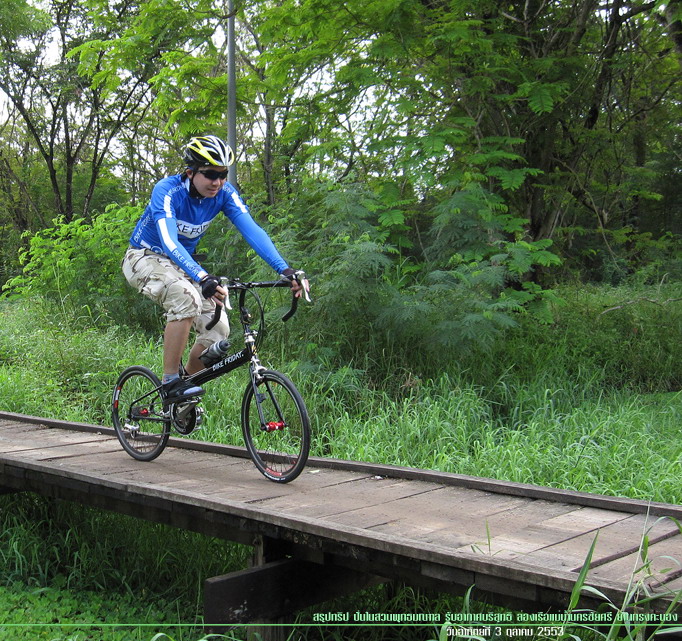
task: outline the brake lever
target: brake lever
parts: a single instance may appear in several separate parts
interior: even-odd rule
[[[303,295],[306,301],[310,303],[312,302],[309,293],[310,286],[308,281],[304,274],[303,274],[302,278],[297,280],[300,284],[303,291]]]
[[[221,285],[226,289],[227,293],[225,297],[222,302],[225,309],[227,310],[231,310],[233,309],[230,303],[230,291],[227,287],[229,281],[227,278],[221,277]]]

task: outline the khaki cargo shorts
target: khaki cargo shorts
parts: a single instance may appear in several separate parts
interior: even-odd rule
[[[215,301],[203,297],[200,287],[183,271],[168,258],[146,249],[128,248],[122,262],[122,270],[127,282],[141,293],[163,307],[167,321],[194,318],[193,327],[197,335],[196,341],[207,348],[217,341],[227,337],[229,333],[229,323],[223,310],[219,322],[210,330],[206,330],[206,324],[212,319],[215,307]]]

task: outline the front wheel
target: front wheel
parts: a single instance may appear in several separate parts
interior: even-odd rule
[[[275,482],[286,483],[296,478],[302,471],[307,461],[310,445],[310,430],[308,414],[301,396],[292,382],[280,372],[265,370],[252,379],[245,392],[242,403],[242,429],[248,452],[259,471],[267,478]]]
[[[170,430],[170,421],[168,413],[164,411],[160,379],[150,370],[141,366],[132,366],[123,371],[116,384],[112,400],[112,419],[117,436],[125,451],[136,460],[151,461],[161,454],[168,441]]]

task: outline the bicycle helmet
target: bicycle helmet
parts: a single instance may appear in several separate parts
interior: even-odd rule
[[[233,163],[235,158],[233,150],[217,136],[209,135],[207,136],[193,137],[186,146],[183,158],[188,167],[195,168],[206,166],[219,166],[228,167]]]

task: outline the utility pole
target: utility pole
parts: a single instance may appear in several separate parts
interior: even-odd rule
[[[227,143],[231,147],[235,154],[235,162],[229,167],[228,176],[228,180],[235,188],[237,187],[236,144],[236,73],[235,50],[235,31],[234,0],[228,0],[227,44],[228,52],[228,86],[227,90],[228,94],[227,133]]]

